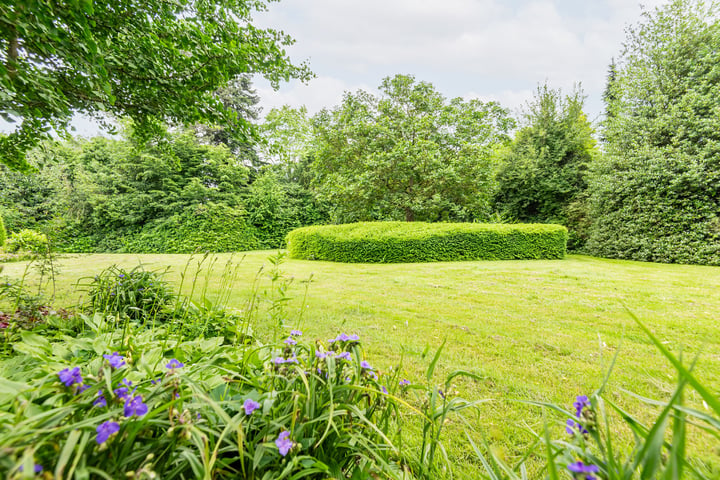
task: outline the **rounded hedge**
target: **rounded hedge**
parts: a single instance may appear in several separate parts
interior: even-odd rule
[[[537,224],[498,224],[395,222],[367,222],[351,224],[303,227],[292,231],[286,236],[290,257],[298,259],[323,260],[353,263],[398,263],[473,260],[543,259],[559,259],[565,256],[568,236],[567,228],[559,225]]]

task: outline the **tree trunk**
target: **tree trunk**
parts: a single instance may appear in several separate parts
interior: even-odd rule
[[[408,222],[413,222],[414,220],[414,212],[408,207],[406,207],[404,208],[405,212],[405,221]]]

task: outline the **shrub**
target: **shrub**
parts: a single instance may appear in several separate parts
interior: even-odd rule
[[[6,251],[11,253],[20,252],[28,252],[36,254],[46,253],[49,248],[49,242],[47,237],[45,234],[29,229],[23,229],[21,231],[11,234],[6,243]]]
[[[88,291],[92,312],[101,312],[126,316],[133,319],[146,319],[156,317],[161,311],[173,298],[172,290],[159,273],[146,271],[140,266],[128,271],[113,265],[102,272],[93,279],[89,286]]]
[[[5,243],[7,236],[2,216],[0,216],[0,249],[2,249]]]
[[[287,239],[290,256],[294,258],[359,263],[363,262],[372,263],[427,262],[434,261],[528,259],[552,259],[564,257],[568,235],[566,227],[558,225],[528,224],[477,224],[381,222],[362,223],[328,226],[314,226],[297,229],[289,233]]]
[[[139,228],[123,228],[87,234],[75,226],[68,226],[59,241],[61,250],[65,252],[99,253],[104,252],[131,253],[192,253],[196,251],[207,252],[232,252],[253,250],[259,246],[254,227],[247,221],[245,211],[224,205],[208,203],[188,207],[174,215],[156,219]]]
[[[365,361],[357,336],[341,335],[326,347],[301,341],[301,332],[293,331],[284,343],[245,349],[222,345],[222,339],[178,342],[177,338],[158,338],[150,331],[135,332],[130,346],[123,346],[117,335],[100,335],[93,341],[87,338],[69,339],[65,348],[74,353],[72,363],[53,352],[61,352],[45,338],[28,332],[16,346],[20,357],[0,366],[0,377],[6,386],[0,394],[0,409],[7,412],[0,433],[0,443],[6,447],[0,460],[2,478],[20,476],[19,470],[30,471],[35,468],[70,478],[340,478],[403,478],[400,444],[394,441],[396,425],[390,422],[400,403],[393,394],[401,388],[393,377],[391,386]],[[167,352],[160,346],[165,341],[175,349]]]

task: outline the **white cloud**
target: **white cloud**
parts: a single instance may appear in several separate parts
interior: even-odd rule
[[[321,76],[316,78],[308,84],[295,81],[286,86],[279,91],[274,91],[267,81],[261,80],[255,82],[257,92],[261,99],[262,114],[267,113],[270,109],[288,105],[295,108],[305,106],[311,116],[326,107],[330,108],[340,103],[346,90],[353,92],[360,89],[372,91],[375,87],[370,87],[364,84],[352,84],[336,78],[325,76]]]
[[[332,78],[337,85],[372,84],[373,92],[382,77],[399,73],[414,73],[419,79],[432,81],[439,90],[449,97],[475,95],[512,101],[516,92],[531,92],[538,83],[548,81],[552,87],[568,90],[580,81],[589,97],[588,105],[591,118],[602,110],[601,96],[605,83],[607,67],[613,57],[619,56],[626,24],[640,21],[640,3],[629,0],[429,0],[285,0],[271,6],[268,14],[261,17],[263,23],[280,27],[298,40],[289,51],[296,60],[310,59],[310,65],[320,76],[319,82]],[[305,95],[318,105],[331,106],[337,104],[337,89],[328,88],[326,83],[314,90],[310,86]],[[293,85],[280,91],[280,97],[286,93],[297,98],[302,92]],[[663,0],[642,0],[649,10],[661,4]]]

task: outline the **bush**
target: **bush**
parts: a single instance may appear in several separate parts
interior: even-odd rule
[[[7,236],[2,216],[0,216],[0,249],[2,249],[5,243]]]
[[[302,227],[291,232],[287,236],[288,249],[292,258],[334,261],[356,263],[392,263],[471,260],[540,259],[564,258],[568,235],[566,227],[558,225],[528,224],[463,224],[443,223],[367,222],[343,225]]]
[[[46,235],[31,229],[23,229],[21,231],[11,234],[6,243],[6,251],[11,253],[20,252],[29,252],[37,254],[43,253],[48,251],[49,245],[48,239]]]
[[[172,288],[162,279],[161,274],[145,271],[142,266],[135,267],[130,272],[113,265],[95,277],[89,286],[88,294],[92,311],[126,316],[133,319],[147,319],[156,317],[161,311],[173,298]]]
[[[394,377],[380,377],[364,359],[357,336],[341,335],[326,347],[301,340],[301,332],[294,331],[284,343],[245,349],[222,345],[222,338],[179,342],[177,338],[160,338],[149,332],[134,332],[130,348],[121,344],[119,335],[101,335],[92,341],[88,338],[68,339],[65,347],[74,352],[72,363],[54,353],[63,351],[41,336],[26,332],[15,346],[20,356],[0,366],[0,377],[6,387],[0,394],[0,410],[6,411],[4,428],[0,428],[0,443],[6,447],[0,460],[2,478],[20,478],[20,471],[43,470],[58,476],[65,471],[68,478],[238,478],[257,479],[284,478],[403,478],[402,442],[395,443],[397,424],[393,422],[400,404],[394,395],[403,389]],[[175,347],[171,354],[157,347],[164,341]]]
[[[254,227],[247,222],[245,211],[220,204],[208,203],[187,207],[178,214],[157,219],[139,228],[124,228],[86,235],[77,232],[73,226],[68,226],[63,236],[59,241],[59,249],[65,252],[82,253],[100,253],[105,252],[128,253],[192,253],[196,251],[221,253],[253,250],[259,247]]]

